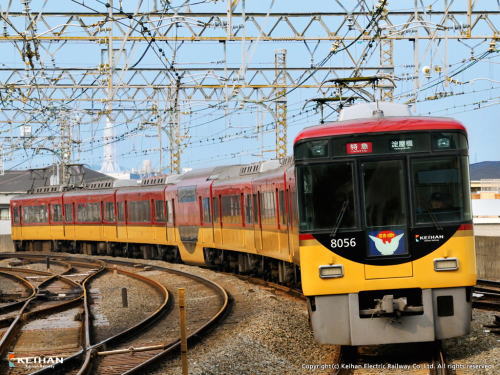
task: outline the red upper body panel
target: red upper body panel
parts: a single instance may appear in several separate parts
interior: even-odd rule
[[[307,128],[300,132],[295,139],[294,143],[307,139],[311,139],[323,137],[367,133],[377,133],[430,130],[459,130],[466,131],[465,127],[460,123],[455,120],[447,118],[417,117],[388,117],[384,118],[357,119],[316,126]]]

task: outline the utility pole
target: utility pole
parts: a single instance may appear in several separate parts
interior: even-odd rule
[[[391,73],[389,78],[394,79],[394,40],[381,35],[380,38],[380,66],[383,71],[390,69],[392,73]],[[380,86],[380,101],[393,101],[394,95],[394,87],[386,87]],[[384,7],[381,11],[381,17],[379,21],[379,26],[389,26],[390,24],[387,16],[389,12],[388,7],[388,2],[386,2]]]
[[[0,145],[0,176],[3,176],[5,174],[4,163],[3,145]]]
[[[174,173],[179,174],[181,170],[180,164],[181,162],[181,146],[180,123],[179,100],[180,78],[178,78],[176,82],[175,88],[169,90],[170,101],[172,104],[170,110],[170,149],[171,161],[170,165],[171,173],[174,174]]]
[[[158,135],[159,151],[159,161],[158,174],[161,174],[163,170],[163,134],[162,123],[160,114],[158,110],[158,103],[154,103],[152,106],[152,110],[153,118],[155,119],[157,128]]]
[[[60,147],[59,145],[60,153],[60,179],[59,184],[65,186],[69,181],[67,170],[67,165],[70,163],[72,155],[71,145],[72,141],[71,134],[71,121],[73,121],[70,111],[64,111],[60,120]]]
[[[287,108],[286,87],[287,83],[286,72],[286,58],[287,50],[285,49],[275,51],[275,84],[277,88],[276,91],[276,126],[275,130],[276,136],[276,157],[278,160],[287,156]]]

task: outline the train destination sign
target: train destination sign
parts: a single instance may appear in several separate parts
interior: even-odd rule
[[[391,140],[390,145],[391,150],[400,152],[403,151],[409,151],[413,150],[414,146],[414,140],[412,139],[403,139],[401,140]]]
[[[355,154],[372,153],[372,142],[358,142],[354,143],[347,143],[346,146],[346,153],[349,154]]]

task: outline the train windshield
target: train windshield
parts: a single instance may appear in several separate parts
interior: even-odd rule
[[[386,160],[382,161],[370,161],[361,163],[365,207],[366,227],[403,226],[407,224],[406,200],[406,189],[404,169],[404,165],[402,160]]]
[[[344,228],[352,228],[356,226],[355,214],[353,162],[333,162],[335,163],[298,166],[297,168],[299,196],[301,197],[299,206],[300,214],[300,230],[304,231],[317,230],[327,230],[332,231]]]
[[[425,156],[408,156],[390,160],[365,157],[352,161],[335,161],[301,165],[297,164],[300,230],[334,233],[338,230],[350,231],[365,228],[382,228],[387,227],[405,229],[408,225],[427,226],[439,226],[444,223],[460,223],[472,221],[469,189],[468,160],[466,156],[445,155]],[[355,177],[358,172],[360,177]]]
[[[411,165],[414,190],[414,199],[416,224],[423,224],[441,222],[462,222],[471,220],[471,213],[468,178],[468,162],[466,157],[455,157],[435,158],[416,158],[411,161]]]

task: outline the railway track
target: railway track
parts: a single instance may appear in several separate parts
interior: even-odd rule
[[[1,372],[7,374],[23,374],[32,373],[36,369],[44,366],[43,362],[66,358],[81,349],[82,315],[81,306],[84,289],[82,283],[83,279],[76,281],[71,279],[73,266],[66,262],[45,258],[46,262],[42,263],[39,258],[23,257],[23,262],[15,262],[2,269],[3,272],[9,272],[24,280],[34,292],[19,310],[1,317],[0,324],[8,326],[0,342],[0,354],[5,355],[8,350],[11,360],[8,364],[0,368]],[[92,276],[100,270],[96,268],[94,273],[88,273],[87,278]],[[46,271],[40,271],[44,264]]]
[[[453,374],[451,367],[447,364],[446,356],[442,348],[440,340],[435,342],[397,345],[385,345],[374,347],[363,347],[341,346],[334,359],[332,367],[332,374],[337,375],[359,375],[366,374],[385,373],[425,375],[449,375]]]
[[[139,265],[133,262],[101,260],[104,269],[134,278],[148,284],[156,289],[162,297],[161,305],[154,312],[138,323],[112,336],[98,342],[93,342],[93,329],[91,320],[88,276],[83,273],[81,268],[94,269],[88,265],[86,258],[62,256],[55,256],[59,261],[66,262],[74,272],[70,274],[68,268],[64,277],[82,285],[83,335],[81,350],[65,358],[63,362],[36,372],[36,374],[52,374],[56,373],[73,374],[124,374],[141,373],[145,367],[150,366],[169,356],[178,353],[180,344],[175,324],[178,320],[175,315],[177,309],[171,309],[174,305],[172,294],[167,291],[167,287],[186,287],[188,297],[190,290],[194,290],[191,300],[188,299],[188,304],[195,312],[210,299],[217,299],[218,306],[204,316],[190,312],[191,320],[188,326],[188,341],[191,346],[220,321],[228,310],[230,305],[230,298],[226,291],[216,283],[198,276],[163,267]],[[40,254],[23,254],[21,258],[40,259]],[[169,332],[163,340],[154,335],[154,331]],[[170,331],[164,329],[166,325],[171,325]],[[197,298],[199,306],[193,305]],[[212,297],[208,296],[208,290],[212,293]],[[9,254],[9,256],[17,256],[20,254]]]
[[[493,311],[500,312],[500,282],[496,281],[488,280],[478,279],[477,284],[474,288],[473,297],[473,307]]]

